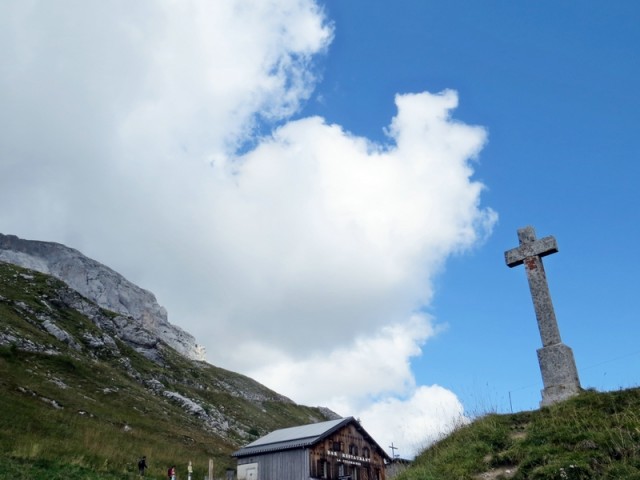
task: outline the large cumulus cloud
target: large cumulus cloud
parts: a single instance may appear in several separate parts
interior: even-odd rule
[[[397,114],[386,127],[387,140],[382,143],[351,135],[348,128],[317,117],[288,120],[310,96],[318,81],[316,58],[328,53],[334,27],[312,0],[204,2],[49,2],[32,0],[0,4],[0,125],[0,231],[30,238],[63,242],[113,267],[157,295],[173,322],[193,333],[207,347],[210,362],[247,373],[300,402],[329,405],[345,415],[359,415],[382,444],[395,440],[410,449],[463,414],[454,394],[438,387],[416,386],[410,363],[440,326],[424,312],[433,295],[431,284],[450,254],[472,247],[490,232],[496,215],[479,204],[483,185],[473,179],[473,161],[486,141],[485,129],[456,122],[451,116],[458,100],[455,91],[396,95]],[[403,429],[389,421],[398,404],[422,421],[406,419]]]

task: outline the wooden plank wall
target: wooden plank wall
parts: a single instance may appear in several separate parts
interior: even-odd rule
[[[363,437],[353,425],[348,425],[313,447],[310,451],[310,469],[311,478],[334,480],[339,480],[341,476],[350,476],[352,480],[385,480],[385,466],[383,458],[376,446]],[[323,462],[327,462],[327,469],[323,468]],[[368,457],[364,452],[368,448]]]

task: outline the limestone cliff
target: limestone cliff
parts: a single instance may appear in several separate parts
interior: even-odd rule
[[[193,456],[198,450],[207,461],[213,453],[223,459],[239,447],[274,429],[328,420],[337,415],[327,409],[302,406],[247,377],[203,362],[189,359],[143,328],[132,318],[99,307],[93,302],[53,276],[0,261],[0,417],[4,430],[4,445],[33,445],[33,429],[24,425],[47,425],[38,429],[38,443],[42,451],[53,451],[58,461],[59,450],[54,446],[62,440],[83,450],[66,450],[71,463],[84,454],[88,442],[111,453],[137,440],[141,453],[154,444],[171,456],[181,449]],[[132,455],[132,451],[125,451],[122,456]],[[135,439],[127,435],[136,431]]]
[[[117,324],[118,336],[148,357],[152,357],[156,341],[161,340],[189,359],[205,361],[205,348],[197,344],[194,337],[180,328],[169,323],[166,310],[160,306],[152,293],[137,286],[113,270],[73,249],[57,243],[19,239],[17,236],[0,234],[0,260],[9,263],[54,276],[85,297],[101,307],[119,314],[125,317]]]

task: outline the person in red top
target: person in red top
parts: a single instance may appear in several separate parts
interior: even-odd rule
[[[175,466],[176,465],[172,466],[168,469],[168,479],[171,480],[176,480],[176,471]]]

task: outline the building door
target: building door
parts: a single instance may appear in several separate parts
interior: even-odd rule
[[[258,476],[257,475],[257,468],[255,467],[251,467],[246,470],[246,480],[257,480]]]

